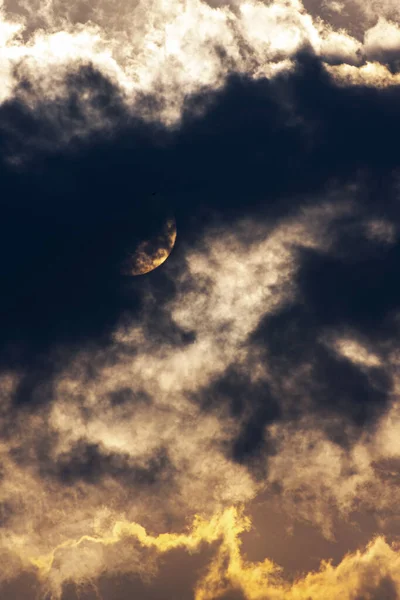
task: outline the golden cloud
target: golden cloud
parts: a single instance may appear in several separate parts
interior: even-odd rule
[[[242,556],[240,535],[251,528],[251,521],[243,515],[242,510],[231,507],[207,520],[197,517],[188,533],[166,533],[155,536],[149,535],[144,528],[136,523],[118,521],[107,531],[99,531],[93,536],[83,536],[77,540],[68,540],[59,545],[46,555],[35,558],[31,557],[27,560],[37,568],[40,578],[50,586],[50,590],[58,598],[61,591],[57,587],[60,572],[54,566],[57,555],[67,554],[85,545],[109,547],[121,543],[129,538],[134,538],[141,547],[154,549],[157,554],[163,554],[177,548],[182,548],[191,553],[199,550],[201,545],[218,543],[218,548],[212,562],[206,568],[206,573],[197,584],[194,595],[195,600],[215,600],[222,597],[231,590],[240,590],[247,600],[306,600],[353,599],[357,597],[379,598],[379,594],[388,590],[394,594],[386,597],[395,598],[400,589],[400,547],[391,546],[381,537],[372,540],[365,550],[346,555],[337,566],[323,561],[318,572],[311,572],[291,583],[285,581],[280,568],[268,559],[255,563],[248,561]],[[74,563],[79,570],[79,562],[75,559]]]

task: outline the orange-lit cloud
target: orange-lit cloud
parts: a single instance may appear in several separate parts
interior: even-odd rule
[[[68,554],[86,543],[90,547],[102,546],[107,547],[122,543],[132,537],[141,547],[154,549],[157,554],[163,554],[177,548],[182,548],[191,553],[199,550],[201,545],[219,543],[211,564],[207,565],[205,575],[198,581],[194,594],[195,600],[216,600],[231,590],[240,590],[247,600],[281,599],[306,600],[326,600],[339,598],[350,599],[358,597],[381,598],[380,594],[387,594],[386,598],[395,598],[400,589],[400,553],[398,548],[390,546],[381,536],[372,540],[367,548],[345,556],[339,565],[335,566],[328,562],[322,562],[319,572],[311,572],[291,583],[285,581],[280,568],[268,559],[256,563],[246,560],[242,552],[240,535],[251,528],[251,521],[244,516],[241,510],[230,508],[206,521],[197,516],[189,532],[180,534],[166,533],[151,537],[139,524],[121,521],[115,522],[108,531],[99,531],[93,536],[82,536],[79,540],[66,540],[47,555],[28,559],[37,569],[42,580],[50,585],[50,591],[58,595],[57,583],[58,568],[54,565],[57,555]]]

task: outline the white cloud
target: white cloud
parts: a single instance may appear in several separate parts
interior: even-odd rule
[[[365,54],[369,60],[385,60],[385,55],[392,53],[400,53],[400,25],[393,22],[387,21],[384,17],[380,17],[376,25],[367,31],[366,30],[364,41]]]
[[[0,41],[3,82],[1,102],[17,93],[16,86],[21,77],[29,77],[37,94],[36,99],[60,99],[66,95],[65,78],[67,72],[90,62],[117,85],[128,109],[134,110],[138,94],[152,93],[162,100],[160,112],[142,115],[146,118],[160,117],[169,125],[179,120],[183,103],[187,95],[206,88],[218,89],[232,70],[255,77],[272,77],[281,70],[290,70],[293,66],[291,60],[297,51],[307,44],[328,64],[343,62],[343,67],[329,70],[334,76],[349,83],[361,78],[373,85],[391,85],[398,80],[378,64],[374,69],[361,63],[363,54],[370,60],[380,60],[383,53],[396,47],[398,35],[397,26],[382,19],[366,33],[364,45],[343,30],[336,30],[318,18],[310,16],[298,0],[280,0],[267,4],[251,1],[213,7],[199,0],[172,0],[166,4],[160,0],[121,2],[116,9],[113,3],[98,0],[87,7],[78,3],[72,5],[61,2],[19,4],[18,12],[3,9],[1,16]],[[89,114],[87,128],[100,126],[100,115]],[[219,50],[223,49],[224,59]],[[83,109],[86,101],[82,98]]]

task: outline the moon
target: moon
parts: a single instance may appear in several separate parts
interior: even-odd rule
[[[128,257],[124,263],[122,273],[126,275],[136,276],[145,274],[150,272],[157,268],[165,262],[171,253],[176,241],[177,234],[177,230],[175,218],[169,218],[166,222],[159,234],[151,238],[140,243],[133,254]]]

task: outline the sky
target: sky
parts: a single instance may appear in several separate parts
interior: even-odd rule
[[[400,598],[400,12],[397,0],[298,1],[190,0],[0,0],[0,261],[0,600],[395,600]],[[124,268],[138,249],[157,246],[176,226],[176,240],[168,259],[151,272],[136,276]]]

